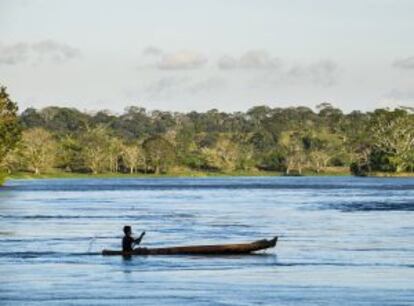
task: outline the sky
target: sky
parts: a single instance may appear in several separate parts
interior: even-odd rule
[[[140,1],[70,0],[0,0],[0,84],[8,87],[8,91],[22,110],[28,107],[42,108],[50,105],[75,107],[83,111],[106,110],[119,113],[132,104],[152,110],[187,111],[203,111],[214,108],[224,111],[244,111],[256,105],[268,105],[272,107],[303,106],[313,107],[324,102],[329,102],[347,112],[354,110],[367,111],[382,107],[414,106],[414,0],[351,0],[343,1],[321,0],[262,0],[258,1],[208,0]]]

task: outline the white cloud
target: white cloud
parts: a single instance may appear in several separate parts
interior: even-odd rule
[[[157,65],[158,68],[164,70],[184,70],[201,68],[203,66],[207,63],[207,58],[199,52],[193,51],[179,51],[179,52],[163,55]]]

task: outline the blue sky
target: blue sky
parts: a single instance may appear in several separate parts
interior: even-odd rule
[[[147,108],[177,111],[205,110],[213,108],[228,111],[245,110],[255,105],[267,104],[273,107],[303,105],[313,107],[325,100],[347,111],[355,109],[370,110],[379,107],[403,105],[414,106],[414,20],[414,1],[404,0],[292,1],[183,1],[80,1],[0,0],[0,83],[5,84],[22,109],[31,106],[39,108],[51,105],[76,107],[82,110],[108,109],[120,113],[127,105],[139,105]]]

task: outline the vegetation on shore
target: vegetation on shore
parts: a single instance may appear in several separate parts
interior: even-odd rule
[[[85,113],[72,108],[48,107],[40,110],[29,108],[17,115],[17,104],[11,101],[3,87],[0,98],[0,166],[2,171],[13,177],[82,177],[141,176],[202,176],[235,175],[340,175],[346,174],[390,176],[412,175],[414,168],[414,109],[402,107],[394,110],[382,109],[364,113],[355,110],[347,115],[327,102],[317,106],[317,112],[306,107],[272,108],[265,106],[256,106],[245,112],[224,113],[215,109],[205,112],[178,113],[159,111],[150,111],[134,106],[127,108],[123,114],[115,115],[108,111],[99,111],[95,113]]]
[[[57,169],[51,169],[46,173],[36,174],[32,172],[15,172],[9,175],[9,179],[57,179],[64,178],[68,179],[89,178],[146,178],[189,177],[244,177],[253,177],[276,176],[286,176],[285,172],[275,171],[262,171],[264,170],[246,171],[218,172],[216,171],[199,171],[188,169],[170,169],[168,173],[157,174],[153,173],[148,173],[148,174],[137,172],[133,173],[117,172],[110,172],[94,174],[92,173],[82,173],[68,172]],[[345,176],[350,175],[349,169],[345,167],[332,167],[325,172],[316,173],[314,172],[304,172],[303,175],[308,176]]]

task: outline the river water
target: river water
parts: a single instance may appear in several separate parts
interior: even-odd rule
[[[93,305],[111,304],[130,305],[338,305],[414,305],[414,179],[357,178],[351,177],[257,177],[241,178],[107,179],[12,180],[0,189],[0,305],[34,304],[39,305],[72,304]],[[142,244],[148,247],[178,245],[242,242],[280,236],[277,247],[257,255],[241,256],[138,256],[128,260],[118,257],[103,257],[98,253],[104,248],[119,249],[122,235],[122,226],[130,224],[137,235],[144,229],[147,233]]]

